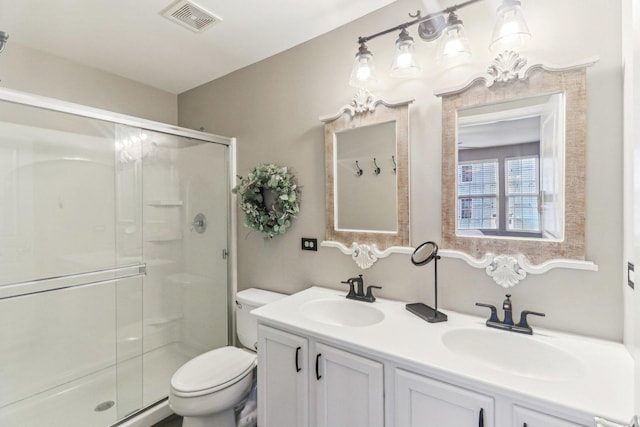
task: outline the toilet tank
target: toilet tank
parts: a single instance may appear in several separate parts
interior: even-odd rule
[[[254,351],[257,349],[257,321],[256,317],[250,314],[251,310],[269,303],[286,297],[287,295],[275,292],[252,288],[237,292],[236,297],[236,323],[237,335],[241,344],[245,347]]]

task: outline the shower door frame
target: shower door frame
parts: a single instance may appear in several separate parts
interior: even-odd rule
[[[118,113],[38,95],[4,88],[0,88],[0,100],[8,102],[70,114],[167,134],[228,146],[228,183],[234,183],[237,176],[237,157],[236,138],[213,134]],[[226,304],[227,308],[227,344],[232,345],[235,341],[235,320],[234,311],[235,295],[237,291],[237,233],[236,229],[237,205],[237,197],[229,187],[228,192],[227,255],[227,279],[228,295]],[[38,281],[34,281],[25,292],[24,287],[19,291],[13,286],[0,287],[0,297],[4,298],[49,290],[49,285],[45,290]],[[166,404],[167,398],[145,407],[124,418],[117,421],[115,425],[120,425],[130,419],[151,408],[157,408],[158,404]],[[117,270],[123,270],[124,275],[128,274],[143,273],[143,271],[130,272],[131,268],[125,267]],[[160,410],[161,416],[165,416],[171,413],[167,410]],[[56,288],[54,283],[51,289]]]

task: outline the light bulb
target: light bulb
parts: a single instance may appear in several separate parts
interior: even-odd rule
[[[390,74],[394,77],[412,77],[417,75],[420,73],[420,69],[415,60],[414,47],[414,42],[413,38],[409,36],[408,32],[403,28],[396,42],[395,51]]]
[[[371,70],[369,66],[368,61],[367,59],[361,58],[359,61],[359,66],[358,64],[356,75],[358,80],[364,82],[368,80],[370,78],[371,74]]]
[[[359,50],[355,58],[349,82],[350,85],[357,88],[364,88],[377,83],[377,78],[373,61],[373,56],[364,43],[365,42],[361,42]]]
[[[453,12],[449,17],[447,26],[444,30],[439,42],[438,51],[438,62],[445,65],[454,65],[466,61],[471,55],[471,53],[466,35],[462,23]]]

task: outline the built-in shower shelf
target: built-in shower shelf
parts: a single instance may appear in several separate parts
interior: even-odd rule
[[[192,274],[188,273],[177,273],[166,276],[166,281],[173,284],[182,285],[192,285],[205,284],[211,281],[212,279],[202,276]]]
[[[154,259],[146,261],[147,266],[157,266],[172,265],[176,263],[176,261],[171,259],[166,259],[156,258],[158,259]]]
[[[156,207],[179,207],[183,206],[183,201],[181,200],[153,200],[146,202],[146,205]]]
[[[147,242],[156,243],[173,242],[177,241],[181,241],[183,238],[182,234],[178,235],[175,235],[161,236],[145,238],[144,240]]]
[[[146,319],[145,322],[146,326],[157,327],[163,327],[183,320],[183,316],[174,316],[172,317],[158,317]]]

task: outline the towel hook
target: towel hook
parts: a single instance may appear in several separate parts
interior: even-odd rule
[[[393,173],[396,174],[397,170],[397,165],[395,160],[395,156],[392,155],[392,161],[394,166],[393,169]]]
[[[359,166],[357,159],[355,162],[356,170],[356,176],[361,177],[363,173],[363,171]]]
[[[375,167],[374,169],[374,173],[375,175],[379,175],[381,173],[381,169],[378,166],[376,162],[376,158],[373,158],[373,163]]]

